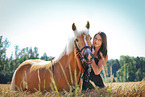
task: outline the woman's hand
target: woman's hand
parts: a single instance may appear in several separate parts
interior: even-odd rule
[[[94,56],[95,52],[94,48],[92,48],[92,49],[92,53]]]

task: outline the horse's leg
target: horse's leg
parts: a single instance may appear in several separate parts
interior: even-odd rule
[[[15,79],[16,69],[13,75],[11,83],[11,87],[10,87],[13,92],[15,89]]]
[[[22,91],[26,90],[27,87],[26,82],[26,74],[29,69],[31,66],[29,63],[27,64],[21,64],[16,70],[13,76],[12,82],[11,85],[11,89],[14,90],[22,90]]]

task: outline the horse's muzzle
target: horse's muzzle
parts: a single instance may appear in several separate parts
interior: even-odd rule
[[[92,62],[93,57],[94,59],[94,55],[92,53],[90,48],[88,48],[83,51],[84,60],[86,64],[91,64]]]

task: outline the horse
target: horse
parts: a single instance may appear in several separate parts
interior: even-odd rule
[[[70,86],[75,86],[76,82],[78,82],[78,86],[80,86],[81,88],[80,75],[83,73],[84,69],[82,66],[83,65],[79,65],[76,59],[76,53],[77,51],[80,55],[80,61],[84,63],[85,62],[89,64],[91,61],[92,63],[92,53],[90,47],[91,49],[91,37],[89,33],[89,31],[90,25],[88,20],[86,26],[84,30],[78,31],[75,25],[75,23],[72,24],[72,29],[74,33],[74,35],[69,41],[64,50],[59,56],[57,59],[55,59],[51,62],[46,61],[37,59],[29,60],[27,60],[20,64],[16,70],[15,71],[12,78],[11,85],[11,90],[14,91],[22,90],[23,91],[27,90],[32,92],[41,91],[50,91],[55,90],[60,91],[69,90],[70,88]]]

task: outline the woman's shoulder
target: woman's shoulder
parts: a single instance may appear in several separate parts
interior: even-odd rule
[[[106,62],[107,62],[108,58],[108,54],[105,54],[107,55],[103,58],[101,59]]]
[[[99,61],[105,62],[103,61],[107,62],[108,58],[108,54],[106,54],[106,56],[101,58]]]
[[[99,60],[104,59],[107,60],[108,60],[108,54],[106,54],[106,56],[100,59],[97,57],[99,56],[94,56],[94,59]]]

